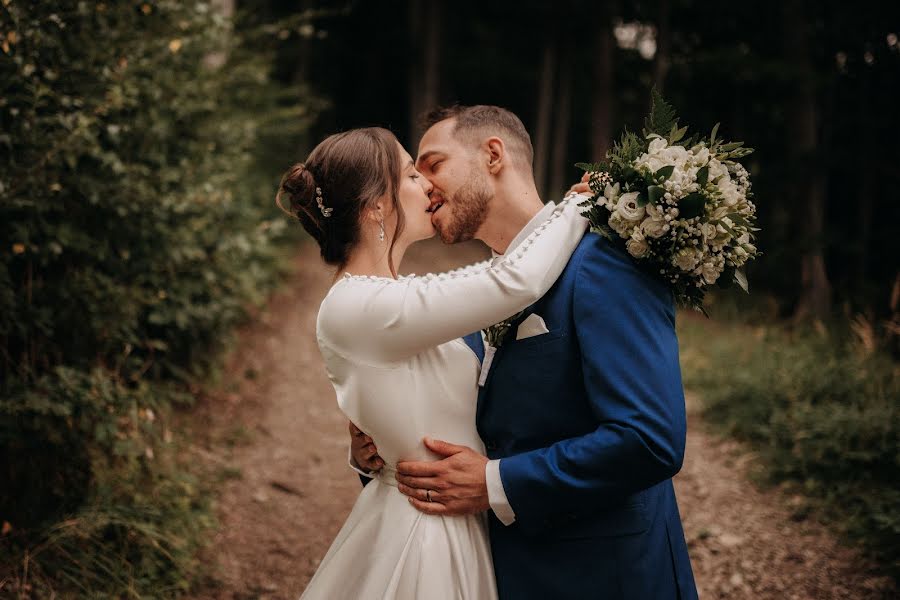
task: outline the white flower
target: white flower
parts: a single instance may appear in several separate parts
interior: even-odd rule
[[[699,250],[692,248],[684,248],[674,255],[672,259],[672,264],[680,269],[684,272],[691,272],[697,265],[702,258],[702,254]]]
[[[637,222],[644,218],[645,214],[645,208],[637,205],[637,198],[640,192],[629,192],[621,196],[618,201],[616,207],[616,212],[626,221]]]
[[[612,202],[614,202],[618,198],[620,189],[620,185],[618,182],[613,185],[607,184],[604,190],[604,196]]]
[[[709,162],[709,149],[704,147],[699,150],[693,153],[693,158],[692,162],[696,165],[701,166],[701,167],[705,165]]]
[[[608,223],[610,227],[620,235],[623,239],[630,237],[631,231],[633,229],[634,223],[624,220],[617,210],[610,217]]]
[[[642,234],[646,237],[657,239],[666,234],[666,221],[661,219],[656,219],[648,218],[641,223],[640,228]]]
[[[712,262],[708,261],[702,264],[701,269],[701,273],[704,280],[708,285],[712,285],[716,282],[722,271]]]
[[[709,159],[709,175],[708,179],[710,182],[714,182],[721,177],[728,178],[728,172],[726,166],[716,159]]]
[[[632,234],[630,239],[626,243],[626,249],[634,258],[642,258],[649,250],[649,245],[640,231],[637,228]]]
[[[735,184],[729,180],[720,180],[717,184],[718,187],[722,196],[723,205],[730,207],[735,205],[740,198],[740,193]]]
[[[658,136],[657,138],[650,142],[648,150],[649,154],[656,154],[664,150],[667,146],[667,140]]]

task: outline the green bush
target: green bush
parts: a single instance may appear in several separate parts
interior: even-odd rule
[[[773,482],[787,482],[808,497],[825,518],[853,540],[860,543],[880,559],[895,577],[900,575],[900,475],[900,368],[888,355],[867,349],[842,334],[824,330],[788,334],[784,327],[731,325],[703,322],[685,315],[679,324],[685,385],[701,398],[705,418],[728,433],[749,442],[760,454],[768,476]]]
[[[272,196],[282,164],[258,164],[269,134],[294,140],[310,122],[316,106],[301,88],[287,89],[268,80],[273,28],[242,31],[207,2],[93,2],[67,0],[0,3],[0,524],[0,580],[14,581],[38,596],[75,591],[114,596],[185,589],[195,568],[191,552],[209,521],[202,487],[189,467],[177,460],[178,441],[166,425],[172,404],[191,402],[187,390],[214,370],[229,333],[250,304],[262,301],[284,267],[284,220],[273,208]]]

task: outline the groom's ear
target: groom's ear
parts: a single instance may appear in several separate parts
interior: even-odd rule
[[[488,161],[487,167],[490,174],[495,175],[499,174],[503,167],[506,160],[506,151],[504,143],[499,137],[493,136],[486,139],[484,143],[484,149],[486,153]]]

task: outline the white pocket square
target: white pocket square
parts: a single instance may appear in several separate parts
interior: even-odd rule
[[[549,331],[543,319],[538,314],[531,314],[519,325],[516,336],[516,340],[520,340],[539,335],[549,333]]]

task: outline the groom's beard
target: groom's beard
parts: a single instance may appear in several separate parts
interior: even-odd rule
[[[442,241],[447,244],[455,244],[473,239],[478,230],[487,218],[489,204],[491,197],[489,188],[483,176],[475,170],[466,183],[461,186],[450,199],[448,206],[452,212],[452,218],[442,223],[438,230]]]

